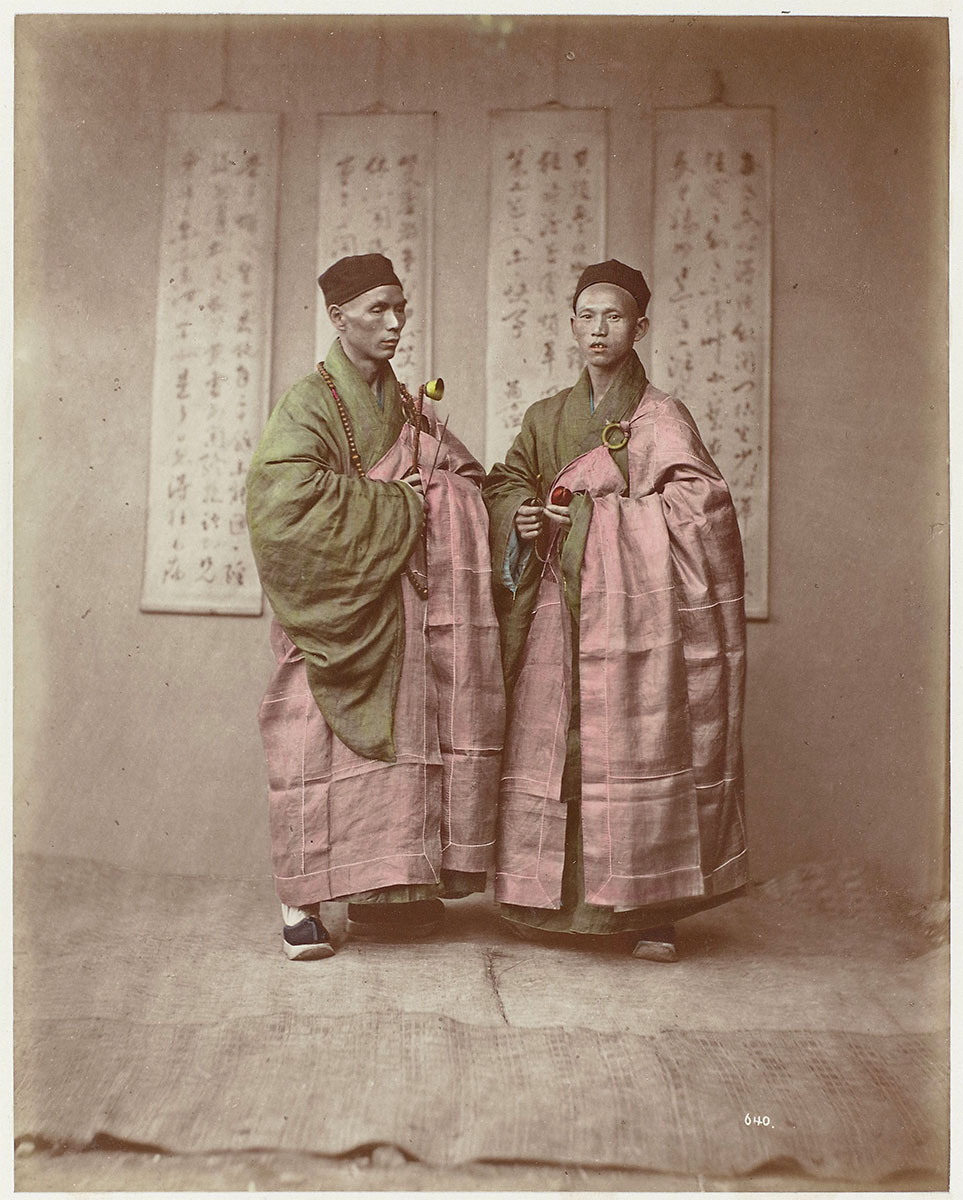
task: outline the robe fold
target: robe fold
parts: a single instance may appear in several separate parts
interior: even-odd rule
[[[352,463],[348,438],[331,393],[318,372],[299,381],[277,404],[255,454],[248,474],[248,522],[261,581],[275,615],[271,638],[277,665],[258,714],[269,774],[273,870],[277,894],[287,904],[297,905],[400,885],[437,883],[444,871],[487,872],[492,864],[504,707],[480,465],[425,405],[419,458],[426,505],[400,479],[412,466],[415,430],[405,421],[396,380],[387,366],[380,381],[383,406],[336,342],[324,361],[347,413],[366,476],[360,479]],[[411,579],[428,583],[425,599]]]
[[[574,387],[531,406],[506,461],[491,470],[486,488],[510,711],[500,794],[496,900],[536,910],[561,907],[567,813],[562,771],[574,761],[569,735],[574,732],[580,754],[579,805],[584,901],[614,911],[720,896],[741,887],[747,879],[741,743],[745,639],[742,544],[729,492],[684,405],[647,383],[641,363],[633,352],[593,415],[586,371]],[[544,501],[558,483],[573,490],[572,528],[562,537],[554,526],[540,537],[519,578],[507,587],[503,576],[515,515],[523,500],[536,494]],[[614,452],[601,444],[601,429],[612,421],[628,434],[627,446]],[[578,685],[577,727],[570,732],[574,677]]]

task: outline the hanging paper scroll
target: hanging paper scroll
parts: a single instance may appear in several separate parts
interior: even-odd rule
[[[488,463],[504,459],[529,404],[573,384],[583,366],[570,328],[571,297],[578,276],[587,264],[603,258],[607,146],[605,110],[560,111],[500,112],[492,115],[490,229],[489,234],[487,376],[488,413],[486,455]]]
[[[317,275],[342,256],[376,252],[387,255],[403,285],[408,306],[408,319],[391,366],[399,379],[413,389],[432,376],[431,347],[432,213],[434,189],[434,120],[430,114],[381,114],[369,115],[326,116],[321,119],[319,221]],[[318,290],[316,357],[322,360],[335,336]]]
[[[653,300],[652,305],[652,382],[680,398],[691,411],[709,449],[728,483],[738,514],[746,556],[746,612],[751,618],[768,616],[768,527],[771,301],[771,192],[772,110],[717,107],[695,110],[664,110],[657,113]]]
[[[267,416],[277,201],[278,117],[260,114],[172,114],[168,122],[152,408],[146,560],[141,607],[150,612],[260,614],[262,595],[248,539],[245,517],[245,474]]]

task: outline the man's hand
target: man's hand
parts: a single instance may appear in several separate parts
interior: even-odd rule
[[[417,494],[423,505],[425,499],[424,490],[424,486],[419,471],[413,469],[405,476],[401,478],[400,482],[404,483],[411,487]]]
[[[543,510],[540,505],[527,503],[520,506],[516,513],[514,522],[516,533],[521,540],[526,542],[536,539],[541,531],[543,520]]]
[[[552,504],[550,503],[543,508],[545,516],[566,530],[570,528],[572,523],[568,505]]]

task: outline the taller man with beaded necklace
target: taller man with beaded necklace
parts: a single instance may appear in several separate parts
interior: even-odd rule
[[[376,253],[340,259],[318,279],[337,336],[324,361],[280,398],[248,470],[248,527],[261,581],[274,613],[271,641],[277,664],[259,713],[268,766],[274,883],[283,908],[283,950],[293,960],[333,955],[335,945],[320,919],[319,902],[345,900],[349,934],[384,939],[425,935],[440,925],[443,900],[484,890],[492,860],[504,708],[497,625],[493,610],[482,467],[425,405],[398,382],[390,365],[407,318],[404,292],[388,258]]]

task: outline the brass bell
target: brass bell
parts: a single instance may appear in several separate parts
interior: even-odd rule
[[[444,382],[441,377],[428,381],[425,386],[425,394],[433,401],[437,402],[442,400],[444,393]]]

